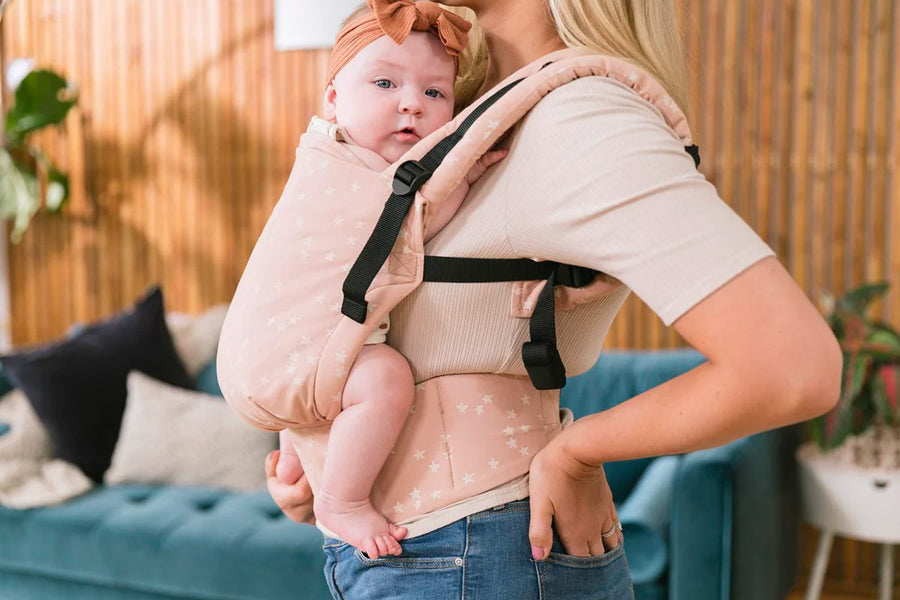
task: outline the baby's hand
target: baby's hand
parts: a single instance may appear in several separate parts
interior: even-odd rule
[[[465,184],[472,185],[483,175],[487,168],[503,159],[508,153],[507,149],[488,151],[479,158],[467,174],[465,178]]]
[[[437,207],[428,217],[426,224],[424,239],[426,242],[445,226],[457,211],[468,192],[470,186],[484,174],[487,168],[501,160],[509,153],[507,149],[485,152],[471,168],[457,188],[441,203]]]

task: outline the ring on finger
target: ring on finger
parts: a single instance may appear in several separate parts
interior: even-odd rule
[[[608,531],[601,533],[601,538],[607,538],[617,534],[622,531],[622,526],[620,521],[616,521]]]

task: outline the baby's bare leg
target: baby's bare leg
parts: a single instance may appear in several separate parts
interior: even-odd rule
[[[405,536],[405,529],[395,526],[373,508],[370,499],[371,490],[401,431],[413,402],[414,386],[411,370],[405,358],[386,344],[364,345],[350,371],[343,393],[342,411],[336,418],[331,429],[323,471],[321,488],[315,497],[314,507],[316,518],[339,537],[365,552],[372,558],[388,554],[401,554],[398,540]]]

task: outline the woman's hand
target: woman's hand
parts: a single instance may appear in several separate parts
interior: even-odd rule
[[[536,455],[531,464],[530,473],[530,498],[531,518],[529,535],[535,560],[546,559],[552,546],[554,525],[567,554],[577,556],[599,556],[617,546],[621,539],[617,514],[603,468],[585,464],[568,455],[557,437]]]
[[[313,512],[313,493],[298,457],[289,441],[285,441],[284,431],[281,440],[281,449],[272,452],[266,457],[265,467],[268,491],[275,502],[289,518],[296,522],[314,525],[316,521]]]

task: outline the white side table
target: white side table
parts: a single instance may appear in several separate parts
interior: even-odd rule
[[[891,600],[893,587],[893,544],[900,544],[900,471],[866,469],[833,463],[822,459],[817,449],[811,442],[800,447],[797,452],[802,496],[803,519],[821,530],[820,536],[806,595],[806,600],[817,600],[820,596],[834,535],[882,544],[879,586],[879,600]]]

